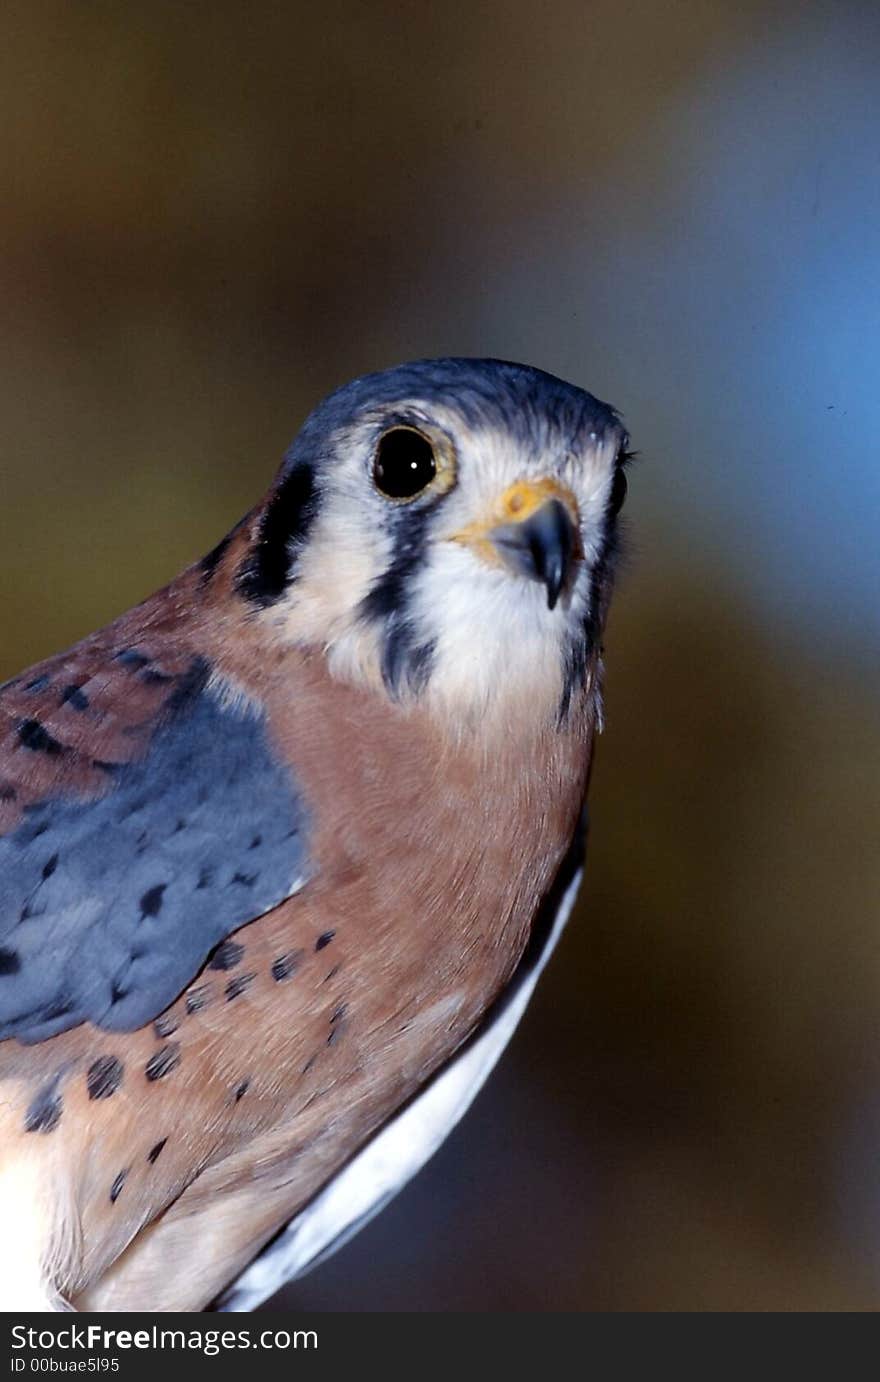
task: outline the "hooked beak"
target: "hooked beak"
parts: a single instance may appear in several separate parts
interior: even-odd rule
[[[507,565],[518,574],[543,583],[546,589],[548,608],[552,610],[555,606],[561,591],[567,582],[574,558],[576,532],[568,510],[559,499],[553,498],[548,500],[529,517],[521,521],[502,525],[491,530],[488,536]]]
[[[466,543],[486,559],[497,564],[498,560],[516,574],[541,583],[546,588],[548,608],[552,610],[569,580],[573,565],[582,556],[575,498],[568,489],[552,480],[518,482],[501,496],[495,513],[489,522],[475,525],[456,535],[456,540]]]

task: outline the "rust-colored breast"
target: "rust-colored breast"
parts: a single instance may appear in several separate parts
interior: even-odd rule
[[[154,1309],[200,1308],[467,1036],[517,964],[536,910],[571,839],[585,789],[591,730],[589,707],[564,730],[522,737],[490,754],[441,734],[425,713],[331,680],[321,657],[270,647],[255,620],[234,625],[207,599],[169,633],[154,609],[137,636],[168,641],[167,666],[203,657],[232,689],[259,704],[273,751],[292,770],[309,814],[311,875],[303,891],[226,939],[176,1001],[149,1026],[132,1033],[106,1033],[86,1024],[29,1048],[10,1041],[0,1046],[0,1075],[8,1092],[0,1120],[1,1154],[37,1156],[64,1204],[75,1204],[83,1232],[61,1285],[89,1308],[129,1309],[149,1298]],[[160,682],[132,694],[130,720],[119,722],[116,696],[84,679],[92,705],[107,696],[103,751],[118,753],[126,725],[147,722]],[[40,705],[40,719],[53,734],[68,710]],[[48,785],[29,777],[27,790],[47,791]],[[173,593],[162,597],[168,610],[181,608]]]

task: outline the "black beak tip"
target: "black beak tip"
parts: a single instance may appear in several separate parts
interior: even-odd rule
[[[554,609],[567,582],[573,565],[576,542],[576,530],[570,514],[562,502],[554,498],[545,503],[527,519],[500,527],[492,533],[495,544],[509,566],[519,574],[543,584],[546,590],[548,610]]]
[[[567,571],[565,563],[559,559],[547,563],[543,579],[546,588],[548,609],[552,611],[555,607],[564,584]]]

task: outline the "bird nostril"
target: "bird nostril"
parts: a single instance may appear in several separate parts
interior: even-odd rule
[[[533,514],[554,499],[560,502],[568,511],[573,523],[578,524],[578,508],[576,499],[568,487],[551,477],[546,476],[535,479],[521,479],[512,484],[497,501],[495,522],[520,522],[529,520]]]

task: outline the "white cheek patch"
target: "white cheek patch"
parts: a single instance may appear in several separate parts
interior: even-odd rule
[[[413,575],[410,599],[414,623],[433,646],[431,674],[424,694],[441,709],[504,731],[515,716],[527,715],[531,721],[555,722],[565,698],[572,642],[584,636],[591,596],[591,573],[602,556],[606,510],[614,473],[616,440],[597,446],[586,455],[554,458],[539,454],[515,454],[510,439],[486,432],[469,440],[474,452],[461,458],[459,487],[437,515],[423,568]],[[484,560],[478,553],[453,538],[466,525],[489,515],[506,488],[517,480],[557,478],[574,493],[580,514],[584,560],[573,586],[550,611],[543,586]]]
[[[392,512],[369,487],[362,453],[353,443],[345,465],[323,494],[319,514],[298,557],[291,585],[283,601],[264,615],[284,640],[323,649],[334,677],[376,690],[383,687],[383,667],[387,673],[388,636],[399,637],[402,625],[414,654],[430,649],[424,684],[404,676],[389,692],[404,699],[417,694],[436,706],[449,722],[505,731],[524,716],[533,723],[555,722],[568,694],[573,645],[584,636],[591,592],[591,570],[601,558],[607,502],[613,480],[617,437],[593,445],[586,454],[560,454],[552,436],[528,446],[519,438],[492,428],[463,433],[460,419],[435,408],[438,420],[457,440],[457,483],[428,513],[423,554],[406,576],[396,629],[392,632],[385,618],[364,616],[364,602],[395,561],[395,536],[418,524],[422,504]],[[469,525],[488,521],[505,491],[518,480],[558,479],[572,491],[579,508],[584,561],[573,586],[550,611],[543,587],[486,560],[453,538]]]
[[[323,511],[297,561],[293,582],[275,616],[286,637],[294,641],[323,647],[329,651],[344,641],[349,643],[358,631],[358,612],[360,605],[391,560],[391,542],[386,530],[364,513],[364,501],[346,493],[327,497]]]
[[[525,711],[534,722],[555,719],[564,695],[565,649],[573,622],[582,623],[587,604],[583,572],[574,589],[550,612],[542,585],[517,577],[502,568],[490,566],[470,550],[450,541],[433,544],[424,570],[414,580],[412,598],[413,618],[434,644],[431,671],[424,695],[439,707],[490,727],[493,718],[503,730],[512,718]]]

